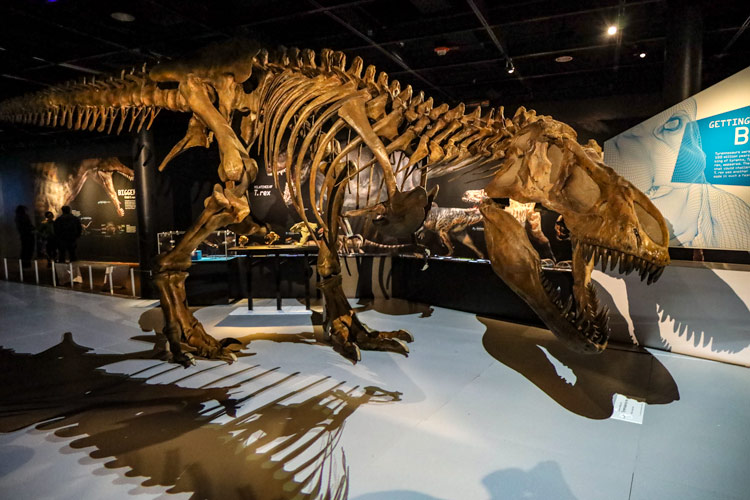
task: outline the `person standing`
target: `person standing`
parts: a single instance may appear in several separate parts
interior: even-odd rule
[[[23,267],[30,267],[34,249],[34,233],[35,229],[28,215],[26,206],[20,205],[16,207],[15,217],[15,221],[21,242],[21,252],[20,256]]]
[[[39,241],[39,248],[43,251],[47,261],[47,267],[51,267],[51,263],[56,260],[56,247],[54,227],[54,214],[50,211],[45,212],[45,220],[40,224],[38,229]]]
[[[76,249],[77,239],[82,235],[82,226],[79,219],[71,213],[71,208],[66,205],[61,208],[62,213],[54,222],[54,229],[55,237],[58,249],[58,262],[73,262],[77,260],[76,253]]]

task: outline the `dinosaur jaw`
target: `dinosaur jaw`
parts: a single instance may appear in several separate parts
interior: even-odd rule
[[[608,339],[608,310],[600,308],[593,286],[590,282],[590,275],[593,264],[589,265],[580,258],[577,264],[574,259],[574,296],[564,298],[561,291],[544,277],[541,267],[541,259],[529,240],[524,229],[513,216],[491,200],[487,200],[479,207],[485,219],[485,236],[494,271],[504,280],[506,284],[532,308],[552,332],[570,349],[582,353],[599,353],[606,347]]]

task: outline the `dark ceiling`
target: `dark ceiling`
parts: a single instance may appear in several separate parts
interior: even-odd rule
[[[85,0],[27,0],[3,2],[0,11],[0,100],[55,84],[167,59],[214,41],[239,36],[256,39],[271,46],[282,45],[317,49],[328,47],[361,57],[398,80],[443,101],[514,107],[523,104],[571,121],[601,140],[662,109],[666,31],[672,16],[666,0],[531,0],[527,1],[435,0],[136,0],[119,1]],[[750,1],[702,1],[703,25],[702,86],[709,86],[750,65]],[[0,145],[16,142],[30,130],[1,125]],[[117,21],[110,15],[117,11],[135,16],[131,22]],[[614,37],[604,33],[611,23],[621,28]],[[554,61],[560,56],[572,56],[572,61],[562,63]],[[449,49],[443,56],[436,53],[439,46]],[[506,67],[512,62],[516,72],[509,74]]]

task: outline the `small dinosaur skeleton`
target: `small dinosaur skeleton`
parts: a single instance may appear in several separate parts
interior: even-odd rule
[[[397,238],[411,237],[424,222],[436,192],[425,190],[428,175],[462,171],[487,172],[493,176],[485,190],[489,198],[481,205],[490,260],[496,273],[535,310],[553,333],[574,350],[599,353],[607,344],[607,311],[599,311],[590,271],[598,261],[624,272],[636,269],[650,282],[658,278],[669,259],[667,251],[668,231],[662,216],[647,197],[602,162],[601,149],[594,143],[581,147],[571,126],[520,107],[512,118],[505,118],[502,107],[483,114],[480,107],[466,115],[464,105],[437,104],[368,65],[356,56],[347,68],[344,53],[323,49],[317,56],[312,50],[284,49],[273,55],[252,42],[234,41],[207,47],[191,57],[158,65],[149,71],[123,73],[120,78],[54,88],[0,103],[0,120],[101,131],[148,128],[159,110],[191,113],[187,134],[164,158],[160,170],[176,155],[194,146],[208,147],[215,139],[221,156],[218,172],[222,184],[216,184],[198,220],[173,250],[158,257],[155,281],[159,290],[173,359],[187,365],[192,361],[179,349],[182,337],[202,356],[232,360],[231,350],[208,334],[187,307],[184,284],[192,250],[210,233],[224,226],[241,233],[258,227],[245,196],[259,169],[250,153],[255,148],[279,185],[281,154],[292,203],[303,222],[315,222],[324,229],[317,263],[325,302],[325,327],[336,349],[351,360],[360,360],[360,349],[389,350],[406,354],[412,337],[407,331],[375,332],[359,321],[342,290],[341,268],[336,249],[345,189],[349,181],[378,169],[383,189],[358,213],[370,215],[381,231]],[[566,303],[544,278],[538,256],[518,221],[492,200],[509,197],[523,203],[540,203],[564,216],[574,247],[573,263],[574,295]],[[300,174],[306,161],[310,161],[310,179],[324,178],[322,184],[310,180],[305,198]],[[370,160],[358,165],[346,158],[362,146]],[[419,184],[406,190],[400,179],[415,178],[409,173],[420,171]]]
[[[81,160],[73,171],[66,179],[62,180],[59,174],[59,165],[54,162],[42,162],[32,164],[32,168],[35,172],[35,210],[38,215],[50,211],[56,216],[60,214],[61,207],[70,204],[80,193],[87,180],[92,179],[103,187],[110,199],[117,213],[121,218],[125,214],[114,186],[112,175],[116,173],[132,181],[134,177],[133,170],[121,163],[119,159],[115,157],[108,158],[94,158]]]
[[[440,207],[433,203],[430,211],[420,231],[431,231],[437,233],[441,241],[448,251],[446,255],[451,256],[454,252],[454,248],[450,238],[453,234],[464,245],[470,249],[476,254],[478,258],[483,259],[484,255],[473,243],[466,229],[483,221],[483,217],[478,208],[468,208]]]

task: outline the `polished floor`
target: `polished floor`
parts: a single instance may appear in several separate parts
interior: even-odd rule
[[[0,290],[0,498],[110,499],[131,498],[330,498],[418,500],[437,499],[747,499],[750,491],[750,373],[746,368],[656,351],[611,349],[596,357],[577,356],[561,348],[544,330],[481,318],[462,312],[392,301],[365,305],[361,317],[372,327],[389,330],[406,327],[416,336],[409,357],[380,352],[363,352],[363,361],[354,366],[319,341],[319,333],[295,316],[288,327],[263,328],[264,315],[228,318],[232,309],[245,305],[203,307],[195,314],[216,337],[236,337],[246,344],[236,364],[200,360],[186,370],[163,361],[160,314],[154,302],[93,295],[1,281]]]

